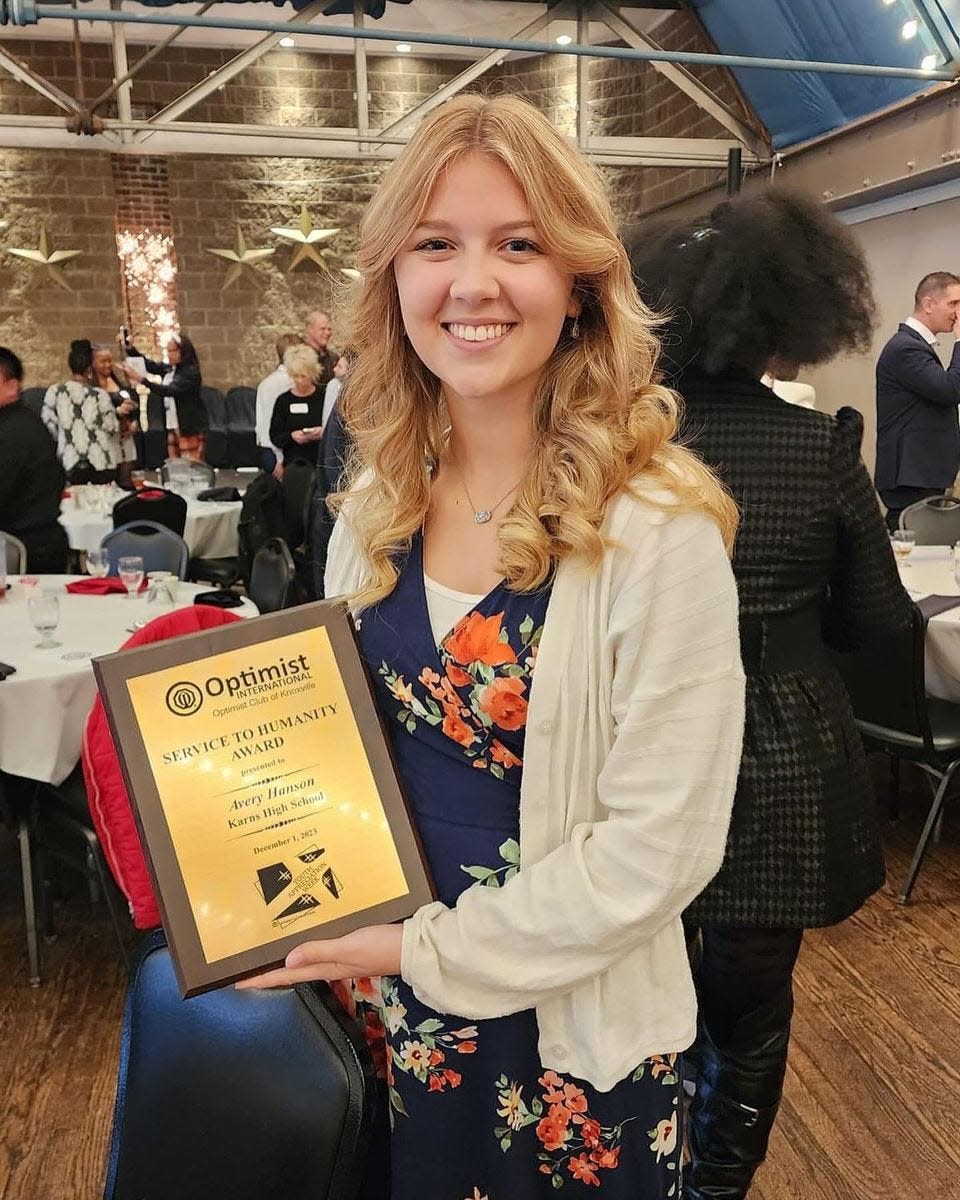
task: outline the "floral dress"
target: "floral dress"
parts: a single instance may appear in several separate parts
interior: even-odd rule
[[[680,1196],[679,1067],[676,1054],[649,1059],[609,1092],[599,1092],[586,1082],[545,1069],[538,1060],[538,1026],[532,1010],[481,1022],[427,1009],[400,978],[386,977],[341,985],[340,996],[363,1023],[388,1091],[391,1123],[389,1163],[376,1163],[365,1195],[400,1200],[525,1200],[593,1189],[612,1200],[656,1200]],[[375,681],[378,705],[389,724],[398,769],[441,900],[452,907],[465,887],[501,887],[519,870],[519,799],[527,704],[550,590],[518,595],[501,585],[485,597],[436,645],[431,628],[423,580],[422,543],[417,537],[392,594],[362,615],[359,631],[361,650]]]

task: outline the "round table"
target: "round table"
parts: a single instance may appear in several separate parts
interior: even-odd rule
[[[232,557],[238,553],[238,528],[242,505],[241,501],[219,502],[188,499],[184,539],[192,556],[205,558]],[[71,550],[88,552],[99,547],[103,539],[113,528],[112,514],[76,508],[71,500],[65,500],[61,507],[60,522],[66,531]],[[126,494],[118,490],[117,499]]]
[[[46,651],[35,648],[40,638],[30,622],[26,602],[30,590],[15,575],[0,608],[0,657],[17,670],[0,683],[0,771],[58,785],[69,775],[80,755],[83,726],[97,692],[90,658],[116,651],[126,641],[136,623],[150,617],[144,593],[132,600],[123,595],[75,595],[65,592],[64,585],[80,576],[52,575],[39,577],[39,586],[60,592],[60,623],[53,637],[63,645]],[[206,586],[182,582],[176,585],[175,607],[187,607],[198,592],[209,590]],[[231,610],[244,617],[258,616],[257,606],[245,598],[242,607]]]
[[[951,549],[945,546],[918,546],[913,551],[905,566],[899,565],[900,578],[912,599],[918,601],[929,595],[957,596],[959,605],[929,618],[925,638],[925,684],[928,695],[960,704],[960,587],[954,577]]]

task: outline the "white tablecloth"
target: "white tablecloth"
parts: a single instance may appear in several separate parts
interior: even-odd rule
[[[953,608],[929,619],[925,641],[925,679],[927,693],[931,696],[960,703],[960,606]],[[960,597],[960,587],[954,577],[950,547],[923,546],[914,548],[906,566],[900,566],[900,577],[912,599],[917,600],[931,594]]]
[[[57,785],[67,777],[79,758],[83,726],[97,692],[90,657],[116,651],[130,635],[130,627],[149,616],[144,593],[133,601],[122,595],[95,596],[60,593],[60,625],[53,636],[63,645],[53,650],[35,649],[39,636],[29,620],[26,603],[29,592],[15,577],[0,605],[0,660],[16,667],[16,672],[0,682],[0,770]],[[205,585],[178,583],[176,596],[177,608],[189,605],[197,592],[208,590]],[[61,588],[75,576],[40,576],[40,586]],[[245,599],[242,607],[231,610],[245,617],[257,616],[257,607]],[[83,658],[64,658],[66,653],[86,651]]]
[[[238,553],[238,527],[242,502],[219,502],[188,500],[184,537],[191,555],[198,557],[231,557]],[[65,501],[61,511],[60,522],[67,532],[70,547],[75,550],[89,551],[99,547],[104,536],[113,529],[112,515],[78,509],[72,506],[72,501]]]

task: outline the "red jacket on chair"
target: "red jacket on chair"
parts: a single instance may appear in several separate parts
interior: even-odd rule
[[[119,887],[127,898],[136,929],[147,929],[160,925],[160,915],[102,700],[98,695],[85,726],[81,755],[82,768],[91,815],[104,856]],[[193,605],[156,618],[129,638],[122,648],[126,649],[219,626],[241,619],[236,613],[204,605]]]

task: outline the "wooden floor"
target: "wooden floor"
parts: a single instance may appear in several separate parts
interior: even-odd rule
[[[874,898],[860,914],[839,928],[808,934],[797,973],[797,1011],[784,1105],[768,1159],[751,1192],[753,1200],[960,1200],[960,804],[922,874],[911,908],[897,907],[889,890]],[[0,1200],[99,1200],[111,1117],[123,981],[111,929],[104,913],[91,912],[81,890],[62,911],[60,939],[45,950],[45,985],[33,991],[27,986],[15,842],[0,831]],[[919,825],[920,803],[911,803],[888,840],[891,879],[900,880]]]

